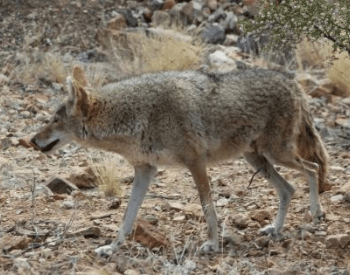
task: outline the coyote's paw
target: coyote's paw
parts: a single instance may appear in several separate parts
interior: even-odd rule
[[[316,224],[317,224],[324,220],[325,216],[325,214],[322,210],[321,208],[315,211],[313,212],[315,213],[311,213],[313,219],[313,223]]]
[[[200,250],[203,252],[215,252],[219,250],[218,248],[218,244],[208,240],[209,241],[207,241],[201,246]]]
[[[104,245],[106,246],[102,246],[96,249],[95,248],[95,253],[100,257],[106,258],[111,257],[113,253],[113,249],[112,246],[108,245]]]
[[[264,227],[265,228],[260,229],[260,233],[265,235],[269,235],[273,237],[274,238],[280,237],[281,235],[279,231],[278,231],[274,225],[268,225]]]

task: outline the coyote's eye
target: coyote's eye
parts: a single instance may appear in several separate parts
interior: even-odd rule
[[[58,123],[58,119],[59,118],[55,117],[54,116],[53,123]]]

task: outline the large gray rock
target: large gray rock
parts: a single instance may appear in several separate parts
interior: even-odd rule
[[[217,23],[213,23],[213,24],[203,30],[201,35],[202,37],[203,42],[207,43],[218,44],[222,44],[225,40],[225,30],[222,26]]]

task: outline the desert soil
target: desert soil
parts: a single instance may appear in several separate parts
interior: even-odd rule
[[[242,159],[221,163],[208,169],[214,199],[219,220],[220,236],[220,253],[203,254],[198,249],[206,239],[206,224],[203,217],[197,192],[190,174],[187,170],[177,167],[165,167],[160,169],[139,212],[139,226],[146,227],[151,223],[150,232],[136,234],[110,259],[100,259],[94,253],[94,249],[109,242],[116,237],[130,193],[133,169],[122,157],[108,153],[84,148],[76,144],[68,145],[51,157],[26,147],[28,139],[43,125],[65,94],[62,88],[56,85],[28,85],[18,82],[3,83],[0,87],[0,138],[1,142],[0,161],[0,274],[324,274],[341,275],[350,274],[350,153],[348,153],[350,132],[350,104],[347,98],[333,96],[326,102],[324,98],[308,96],[316,125],[324,138],[330,157],[330,169],[328,179],[333,188],[321,194],[321,202],[326,215],[324,221],[317,225],[312,224],[308,210],[309,204],[308,185],[304,177],[298,172],[279,167],[280,174],[298,188],[290,207],[282,239],[276,240],[259,234],[259,229],[271,223],[277,212],[278,204],[277,194],[264,178],[257,176],[250,182],[255,171]],[[93,28],[101,24],[100,13],[113,9],[116,4],[107,0],[105,5],[76,7],[69,10],[71,25],[65,23],[65,19],[58,17],[40,17],[41,9],[50,9],[50,5],[35,6],[23,8],[22,1],[4,1],[1,7],[2,61],[12,58],[13,54],[22,50],[24,32],[31,29],[26,19],[30,13],[38,15],[38,26],[43,22],[52,22],[52,29],[45,38],[54,39],[61,27],[83,31],[83,36],[70,36],[70,45],[61,44],[61,50],[74,44],[76,54],[94,46]],[[86,171],[96,163],[113,165],[123,190],[121,196],[107,197],[99,188],[81,189],[70,194],[54,194],[45,186],[53,177],[66,179],[74,175],[83,175],[81,181],[92,182],[94,177]],[[143,239],[154,236],[155,247]],[[84,10],[89,10],[88,18]],[[158,244],[168,244],[164,248]]]

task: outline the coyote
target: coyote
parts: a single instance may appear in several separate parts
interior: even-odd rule
[[[114,152],[123,156],[134,166],[135,176],[131,195],[117,239],[110,245],[97,248],[96,252],[100,255],[110,255],[118,249],[132,231],[133,224],[146,193],[159,165],[176,164],[187,167],[191,173],[198,190],[208,229],[209,239],[200,247],[204,251],[218,251],[218,233],[217,218],[212,199],[206,169],[209,164],[231,158],[236,158],[241,155],[275,187],[279,197],[279,210],[273,224],[262,229],[263,233],[277,235],[281,233],[291,199],[296,189],[282,177],[274,168],[274,164],[280,165],[301,171],[307,176],[310,187],[310,211],[316,224],[324,216],[318,194],[325,181],[327,170],[327,152],[312,122],[305,95],[290,75],[281,72],[258,69],[250,69],[223,74],[209,74],[197,71],[165,72],[144,75],[129,78],[103,86],[99,91],[93,91],[82,69],[76,65],[73,69],[73,77],[67,77],[68,95],[59,107],[49,123],[32,138],[31,142],[44,153],[51,153],[71,141],[75,141],[85,146]]]

